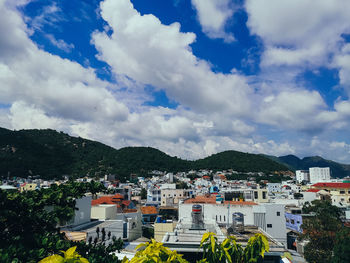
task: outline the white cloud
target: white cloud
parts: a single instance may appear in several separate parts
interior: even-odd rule
[[[225,32],[225,26],[230,18],[232,18],[234,12],[232,4],[230,0],[192,0],[192,6],[196,9],[199,22],[201,26],[204,33],[208,35],[208,37],[213,38],[222,38],[226,42],[231,42],[235,40],[233,34]]]
[[[61,39],[57,39],[51,34],[47,34],[46,36],[50,41],[53,45],[67,53],[70,53],[74,48],[74,44],[70,43],[71,44],[66,43],[65,41]]]
[[[328,62],[328,55],[336,51],[343,41],[341,35],[350,32],[350,20],[347,18],[350,11],[350,2],[346,0],[320,0],[316,2],[312,0],[246,0],[246,9],[249,16],[247,24],[252,33],[256,34],[261,37],[266,46],[266,52],[263,57],[263,65],[281,65],[285,64],[290,65],[323,65]]]
[[[298,90],[292,91],[283,91],[274,97],[270,97],[262,104],[258,119],[259,122],[273,125],[277,127],[293,129],[314,132],[324,128],[325,123],[323,123],[318,116],[323,110],[326,110],[326,106],[318,92],[314,91]]]
[[[93,37],[93,42],[99,52],[98,58],[107,62],[112,68],[116,75],[125,75],[143,84],[149,84],[157,88],[164,89],[170,98],[197,112],[223,112],[234,115],[244,115],[248,113],[250,108],[249,95],[253,92],[246,83],[245,78],[237,74],[226,74],[214,73],[207,62],[199,59],[192,54],[190,45],[195,39],[195,35],[191,33],[181,33],[179,23],[174,23],[168,26],[162,24],[154,15],[140,15],[128,0],[114,1],[107,0],[101,3],[101,15],[113,29],[113,33],[110,37],[106,32],[94,32]]]

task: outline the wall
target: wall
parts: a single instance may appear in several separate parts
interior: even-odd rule
[[[91,219],[107,220],[111,219],[115,219],[117,214],[117,209],[116,205],[97,205],[91,207]]]
[[[91,218],[91,203],[92,197],[90,196],[85,196],[81,198],[76,200],[76,207],[79,209],[75,211],[75,216],[72,223],[74,226],[90,222]]]
[[[287,247],[287,233],[285,215],[285,210],[284,205],[280,204],[273,204],[267,203],[269,204],[263,204],[254,207],[254,214],[259,215],[265,219],[259,222],[265,222],[266,226],[258,225],[260,227],[270,235],[278,241],[282,243]]]
[[[253,209],[253,205],[238,205],[216,204],[200,204],[203,208],[204,220],[210,220],[214,219],[217,223],[226,224],[232,224],[232,214],[237,212],[244,213],[244,225],[254,225]],[[192,204],[179,204],[179,218],[191,218],[192,208]]]
[[[286,221],[286,227],[289,229],[296,231],[300,233],[302,233],[301,224],[302,226],[302,216],[299,214],[297,214],[285,213]]]
[[[177,224],[173,222],[171,223],[155,223],[154,226],[154,237],[156,241],[161,242],[165,234],[168,232],[170,233],[173,232],[176,225]]]
[[[179,203],[179,199],[184,199],[184,189],[162,189],[161,192],[161,206],[167,206],[170,204],[167,204],[167,198],[169,198],[173,199],[173,204],[177,204]]]

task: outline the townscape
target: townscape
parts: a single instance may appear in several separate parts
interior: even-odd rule
[[[256,182],[264,173],[248,173],[249,177],[245,180],[228,180],[239,172],[231,170],[215,171],[203,170],[174,173],[154,170],[149,172],[148,177],[141,177],[131,174],[129,182],[121,183],[115,175],[109,174],[95,181],[90,177],[77,178],[75,182],[96,185],[95,189],[76,200],[74,216],[60,226],[60,230],[67,240],[111,244],[114,240],[111,236],[124,241],[121,249],[113,252],[121,260],[125,257],[131,259],[135,256],[137,246],[152,239],[181,254],[192,262],[202,258],[201,245],[202,236],[207,232],[214,232],[220,242],[228,236],[235,236],[239,245],[246,246],[249,238],[259,233],[267,237],[270,250],[264,254],[264,262],[280,262],[286,252],[296,262],[306,262],[304,256],[305,248],[310,241],[306,238],[300,239],[305,221],[317,215],[313,212],[306,212],[305,207],[315,202],[327,202],[331,205],[338,207],[342,214],[341,219],[344,225],[350,224],[350,178],[332,179],[329,167],[310,167],[310,170],[298,170],[294,173],[285,172],[280,183],[271,183],[267,180]],[[1,191],[12,191],[27,192],[50,188],[53,185],[69,184],[68,178],[59,181],[45,180],[38,178],[16,178],[14,179],[4,179],[0,187]]]
[[[39,0],[0,0],[0,263],[350,263],[350,0]]]

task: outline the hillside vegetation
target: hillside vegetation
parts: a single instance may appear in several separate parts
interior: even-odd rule
[[[179,158],[170,156],[156,149],[148,147],[127,147],[118,150],[101,143],[77,137],[73,137],[61,132],[49,129],[43,130],[25,130],[13,131],[6,129],[0,128],[0,176],[4,177],[11,176],[27,177],[29,175],[39,175],[43,178],[59,178],[63,175],[82,176],[86,175],[93,176],[103,175],[107,173],[117,174],[121,180],[129,177],[130,173],[136,173],[139,175],[144,175],[153,170],[169,171],[174,172],[195,169],[211,169],[215,170],[226,169],[231,169],[242,172],[254,172],[259,171],[270,172],[274,171],[289,170],[286,166],[261,155],[237,152],[238,151],[227,151],[194,161],[183,160]]]

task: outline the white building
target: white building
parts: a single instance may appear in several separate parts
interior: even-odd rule
[[[296,170],[296,180],[299,184],[300,183],[303,181],[309,182],[310,181],[309,172],[310,171],[304,170]]]
[[[264,205],[254,206],[253,211],[254,209],[254,225],[258,226],[275,239],[287,247],[287,233],[285,216],[284,214],[285,210],[285,206],[281,204],[262,204]]]
[[[273,193],[277,193],[282,191],[282,184],[280,183],[267,183],[267,189],[269,194]]]
[[[216,224],[229,226],[233,224],[233,214],[238,213],[242,213],[244,217],[244,226],[254,225],[259,227],[272,237],[276,239],[287,247],[287,238],[286,221],[284,215],[284,205],[280,204],[266,203],[259,204],[252,202],[244,202],[226,201],[223,203],[213,203],[212,198],[197,197],[179,204],[179,218],[186,221],[190,220],[193,204],[201,204],[204,220],[205,221],[215,220]]]
[[[319,167],[311,167],[313,168],[309,168],[310,182],[310,183],[315,184],[315,183],[329,181],[330,179],[330,168],[328,167],[321,168]]]

